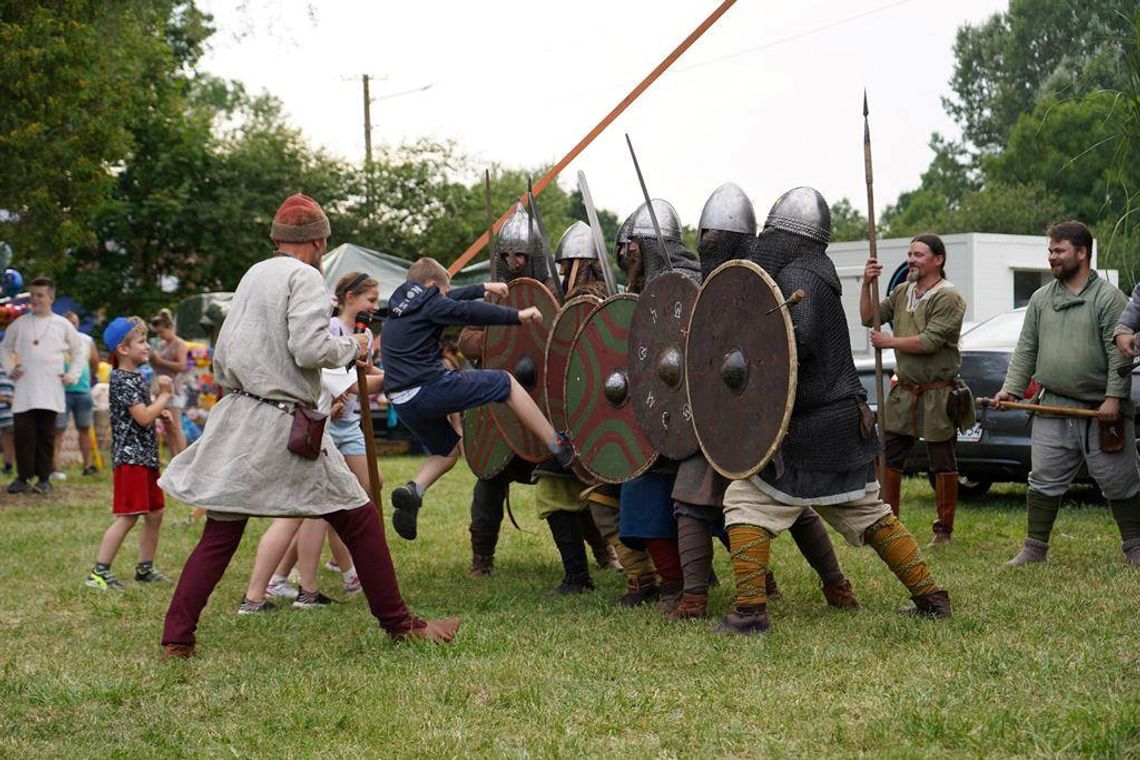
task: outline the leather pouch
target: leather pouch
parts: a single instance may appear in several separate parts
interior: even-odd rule
[[[859,424],[860,437],[864,440],[868,439],[874,432],[875,418],[875,414],[867,404],[858,404]]]
[[[1119,416],[1114,422],[1109,423],[1099,422],[1100,436],[1100,450],[1104,453],[1117,453],[1125,449],[1125,444],[1124,436],[1125,430],[1123,416]]]
[[[946,412],[948,417],[954,426],[960,430],[964,427],[964,422],[970,418],[974,405],[974,399],[971,391],[963,382],[953,388],[947,393]]]
[[[328,415],[313,408],[297,404],[295,407],[287,447],[289,451],[297,455],[310,460],[316,460],[322,451],[321,444]]]

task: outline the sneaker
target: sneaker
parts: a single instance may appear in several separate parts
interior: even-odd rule
[[[406,484],[393,489],[391,496],[391,502],[393,506],[392,524],[398,535],[407,540],[415,540],[417,533],[417,518],[418,512],[422,505],[422,498],[418,493],[414,481],[410,481]]]
[[[324,568],[332,572],[341,572],[341,569],[337,563],[333,560],[329,560],[324,564]]]
[[[109,572],[102,573],[91,571],[84,582],[86,586],[103,591],[116,591],[121,592],[126,590],[126,585]]]
[[[349,578],[345,578],[343,585],[343,590],[346,595],[356,595],[362,593],[362,585],[358,575],[354,575]]]
[[[255,602],[250,600],[243,595],[242,601],[237,612],[240,615],[248,615],[268,612],[276,609],[276,606],[267,600],[263,600],[260,602]]]
[[[271,580],[266,589],[266,595],[275,598],[290,600],[296,599],[298,595],[298,589],[290,584],[286,579],[279,579],[277,580]]]
[[[82,475],[85,476],[93,476],[99,474],[99,469],[93,465],[91,465],[83,468]]]
[[[54,470],[49,475],[49,480],[67,481],[67,476],[63,471]]]
[[[12,494],[28,493],[31,489],[30,484],[25,480],[18,478],[7,486],[7,493]]]
[[[159,571],[150,566],[144,573],[136,569],[134,580],[139,583],[172,583],[172,580]]]
[[[48,495],[53,489],[50,480],[40,480],[30,489],[35,493],[41,495]]]
[[[292,605],[295,609],[314,609],[338,603],[337,601],[326,596],[319,592],[309,592],[301,590]]]

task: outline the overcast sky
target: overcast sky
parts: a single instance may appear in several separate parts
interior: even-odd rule
[[[482,162],[525,168],[557,161],[719,4],[711,0],[627,0],[560,2],[451,1],[383,2],[248,0],[239,3],[200,0],[199,6],[214,15],[217,28],[202,68],[280,97],[290,120],[314,143],[359,163],[364,153],[361,73],[373,75],[373,144],[412,141],[421,137],[455,140],[463,152]],[[706,197],[720,183],[734,180],[751,195],[761,219],[780,192],[798,184],[813,184],[832,202],[846,195],[861,211],[866,208],[862,153],[862,91],[869,90],[875,162],[875,195],[878,211],[917,184],[930,159],[930,133],[958,134],[939,101],[949,91],[955,31],[964,23],[980,23],[1009,4],[1000,0],[798,0],[740,0],[563,173],[562,186],[572,188],[578,169],[586,171],[596,203],[624,217],[642,200],[622,134],[630,132],[651,194],[672,200],[685,223],[695,226]],[[429,90],[382,99],[430,84]]]

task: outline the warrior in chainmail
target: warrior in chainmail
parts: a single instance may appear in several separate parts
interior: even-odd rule
[[[533,465],[516,456],[501,473],[489,479],[477,479],[472,496],[470,529],[472,550],[472,563],[468,574],[473,578],[484,578],[491,574],[510,484],[514,482],[529,484],[533,482]],[[508,282],[523,277],[529,277],[549,285],[549,269],[543,256],[534,226],[526,210],[519,204],[500,230],[497,239],[495,269],[498,281]],[[576,586],[584,589],[587,583],[591,589],[582,541],[587,539],[600,566],[609,567],[616,565],[612,550],[595,526],[583,505],[570,513],[560,510],[552,510],[553,520],[548,520],[553,533],[559,525],[563,539],[556,533],[555,540],[561,553],[573,557],[574,572],[567,571],[566,577],[575,576],[579,582]],[[464,327],[459,336],[459,351],[470,361],[482,360],[483,327]],[[579,564],[585,573],[585,583],[581,583]]]
[[[708,582],[713,556],[712,535],[724,536],[723,497],[729,481],[712,468],[703,453],[699,452],[679,464],[672,495],[678,534],[678,546],[683,578],[683,597],[670,616],[676,619],[704,617],[707,613]],[[714,192],[705,203],[698,227],[700,261],[703,281],[722,263],[745,256],[747,246],[755,237],[756,220],[752,203],[742,189],[732,183],[725,183]],[[819,515],[811,509],[805,509],[789,529],[800,551],[820,576],[824,596],[830,607],[852,609],[859,607],[849,582],[842,572],[830,538]],[[764,578],[767,597],[774,598],[780,593],[770,568]]]
[[[838,276],[826,250],[831,230],[830,213],[824,198],[812,188],[798,187],[784,194],[774,205],[748,257],[765,268],[786,295],[801,288],[808,296],[791,311],[799,365],[795,402],[786,435],[774,459],[756,477],[731,483],[725,493],[725,515],[736,582],[736,607],[716,630],[723,633],[758,634],[770,628],[764,579],[769,564],[771,540],[794,523],[806,508],[813,508],[855,547],[869,543],[911,593],[914,613],[943,619],[951,615],[949,595],[936,584],[910,533],[881,498],[874,468],[878,447],[873,418],[852,359]]]

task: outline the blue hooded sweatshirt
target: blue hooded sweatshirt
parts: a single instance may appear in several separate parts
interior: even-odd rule
[[[382,329],[382,358],[385,372],[384,387],[386,392],[391,393],[428,384],[443,375],[441,336],[444,325],[503,325],[520,324],[518,309],[483,302],[485,289],[482,284],[452,289],[445,295],[441,294],[438,287],[406,282],[395,290],[389,299],[388,317]]]

